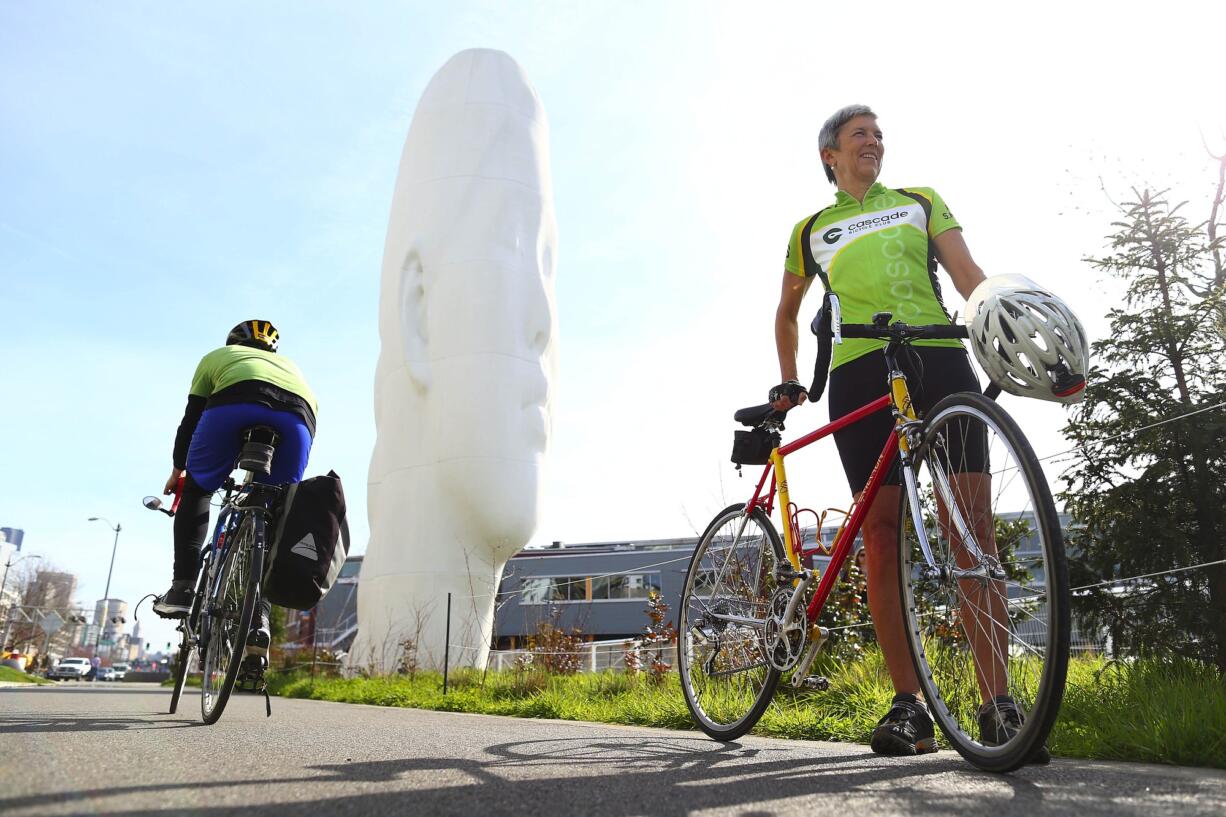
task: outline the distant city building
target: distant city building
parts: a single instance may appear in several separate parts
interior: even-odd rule
[[[27,596],[27,604],[61,610],[66,610],[72,605],[72,598],[75,593],[77,584],[77,578],[75,574],[57,571],[40,570],[31,584]]]
[[[130,638],[131,646],[129,650],[128,661],[144,659],[145,655],[145,647],[140,622],[135,622]]]
[[[96,604],[95,611],[94,624],[102,627],[102,645],[117,648],[124,644],[126,637],[127,601],[112,598],[99,600]],[[102,652],[111,653],[114,649],[107,649]]]

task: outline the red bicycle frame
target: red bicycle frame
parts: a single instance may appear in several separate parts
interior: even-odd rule
[[[896,405],[904,407],[897,412],[899,419],[912,419],[911,405],[904,378],[899,372],[891,376],[895,396],[885,395],[775,450],[756,487],[753,497],[746,505],[746,512],[760,506],[768,515],[773,512],[775,494],[779,492],[784,531],[784,542],[789,560],[799,568],[801,555],[806,555],[790,514],[786,476],[783,465],[784,457],[876,413]],[[889,435],[864,489],[835,540],[827,569],[820,577],[816,591],[806,610],[807,619],[811,623],[816,621],[831,592],[865,517],[899,452],[898,428],[897,423]],[[769,490],[763,494],[767,476],[771,477]]]

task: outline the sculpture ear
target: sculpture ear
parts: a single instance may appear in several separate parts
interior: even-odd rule
[[[431,381],[430,364],[428,350],[427,307],[424,273],[420,257],[415,248],[410,248],[402,265],[400,274],[399,321],[403,358],[414,386],[421,392],[427,391]]]

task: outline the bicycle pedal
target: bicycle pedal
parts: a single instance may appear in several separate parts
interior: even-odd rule
[[[797,686],[804,689],[818,691],[827,691],[830,686],[830,681],[826,676],[813,675],[803,678]]]

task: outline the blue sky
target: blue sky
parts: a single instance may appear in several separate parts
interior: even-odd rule
[[[322,404],[311,473],[335,469],[345,478],[357,550],[365,548],[365,476],[373,438],[372,395],[379,268],[397,162],[417,98],[434,71],[463,47],[500,47],[522,63],[549,114],[560,245],[556,284],[562,355],[542,540],[583,541],[687,534],[747,487],[727,465],[732,409],[757,402],[777,379],[770,328],[788,230],[831,197],[814,155],[817,129],[834,107],[861,100],[879,110],[887,144],[883,182],[935,186],[956,210],[973,252],[988,272],[1024,272],[1065,294],[1094,333],[1115,292],[1080,261],[1100,249],[1112,212],[1098,179],[1119,199],[1137,181],[1173,186],[1195,201],[1210,184],[1197,127],[1212,136],[1226,124],[1214,57],[1224,12],[1197,5],[1113,6],[1110,19],[1065,5],[986,13],[982,4],[941,4],[941,18],[912,4],[770,4],[766,11],[729,3],[24,3],[0,1],[0,376],[0,524],[26,529],[26,549],[80,575],[80,599],[101,597],[112,537],[91,515],[123,523],[112,595],[130,600],[165,589],[171,558],[169,521],[138,506],[163,483],[192,368],[240,318],[269,317],[281,328],[284,352],[304,368]],[[814,503],[846,493],[831,447],[792,476]],[[1061,409],[1012,402],[1041,453],[1060,447]],[[808,428],[826,418],[824,406],[795,421]]]

